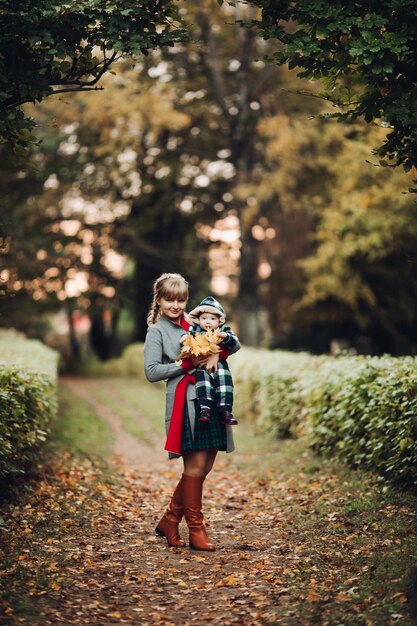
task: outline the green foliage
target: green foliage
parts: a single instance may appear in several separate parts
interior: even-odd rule
[[[417,7],[414,1],[383,0],[371,6],[367,3],[359,3],[352,0],[331,2],[308,0],[293,2],[278,0],[255,0],[251,3],[262,9],[262,17],[258,24],[264,39],[278,39],[279,47],[274,56],[278,63],[288,63],[290,68],[301,68],[299,76],[315,79],[324,79],[325,85],[322,97],[332,102],[339,110],[329,116],[344,120],[352,120],[362,117],[368,122],[375,120],[390,130],[377,152],[381,157],[385,157],[408,170],[417,165],[417,124],[416,107],[417,97],[415,42],[417,31]]]
[[[375,358],[351,357],[337,360],[336,364],[328,360],[320,370],[320,379],[314,389],[310,389],[308,401],[311,431],[316,449],[327,454],[335,453],[341,458],[352,464],[382,471],[391,477],[415,484],[417,479],[417,430],[416,426],[417,404],[417,362],[415,358],[407,357],[396,359],[388,357]]]
[[[265,169],[255,187],[242,189],[242,193],[251,194],[266,207],[271,203],[270,222],[278,234],[274,249],[270,250],[274,241],[260,243],[272,267],[268,288],[263,292],[267,311],[274,311],[281,328],[275,329],[273,346],[307,349],[316,352],[328,351],[332,338],[344,338],[360,352],[379,354],[417,354],[417,346],[415,329],[416,317],[417,278],[414,261],[417,242],[417,206],[411,195],[402,193],[412,184],[412,173],[405,173],[399,168],[380,168],[367,163],[372,145],[383,139],[384,130],[361,123],[332,124],[317,118],[306,122],[290,112],[263,119],[260,124],[261,135],[265,141],[269,170]],[[290,324],[294,329],[290,336],[285,337]]]
[[[230,358],[230,364],[236,389],[234,406],[236,414],[242,418],[249,417],[260,431],[267,431],[279,438],[284,438],[299,435],[305,428],[303,398],[299,384],[299,378],[297,373],[300,369],[308,373],[312,358],[309,354],[278,351],[270,351],[244,348]]]
[[[254,32],[235,26],[236,17],[250,18],[249,6],[219,9],[214,0],[194,4],[183,1],[178,5],[184,22],[200,40],[156,50],[134,62],[118,62],[117,73],[103,76],[104,91],[93,94],[73,94],[70,107],[53,97],[36,106],[37,136],[41,143],[34,149],[31,170],[8,173],[8,157],[2,152],[0,217],[11,240],[5,251],[8,277],[0,322],[33,333],[33,318],[58,308],[86,312],[93,322],[110,313],[114,327],[120,310],[130,309],[133,330],[128,339],[142,340],[146,331],[146,316],[153,279],[163,271],[180,271],[190,280],[192,301],[199,301],[211,287],[221,289],[227,310],[240,319],[240,337],[255,336],[254,344],[326,352],[333,337],[345,338],[361,352],[417,354],[416,332],[416,206],[401,192],[412,185],[412,173],[365,164],[373,146],[383,141],[387,131],[358,121],[343,124],[329,123],[318,115],[335,111],[319,96],[320,82],[296,78],[296,71],[263,62],[263,55],[272,54],[276,44],[257,39]],[[98,323],[98,344],[104,344],[105,326]],[[105,341],[117,354],[112,330]],[[311,97],[301,98],[294,92],[309,90]]]
[[[278,436],[295,436],[302,432],[308,432],[314,449],[329,456],[335,456],[352,465],[367,468],[409,485],[415,485],[417,480],[417,360],[412,357],[363,357],[351,356],[331,357],[244,349],[230,359],[236,388],[235,412],[238,416],[253,419],[259,428],[269,430]]]
[[[306,279],[304,292],[297,304],[298,324],[325,332],[326,326],[335,337],[346,337],[360,349],[375,353],[416,354],[415,325],[417,321],[414,304],[417,297],[417,276],[415,270],[415,252],[417,240],[417,205],[410,195],[401,193],[409,177],[399,170],[382,170],[364,165],[368,145],[357,137],[354,141],[345,138],[345,147],[329,167],[329,172],[333,180],[330,201],[314,210],[316,221],[313,253],[299,262]]]
[[[330,457],[335,456],[352,465],[379,472],[409,485],[417,482],[417,359],[412,357],[314,356],[304,353],[262,350],[245,347],[229,359],[235,385],[234,411],[239,418],[251,420],[258,431],[271,433],[278,438],[296,437],[307,433],[313,449]],[[106,376],[134,377],[144,381],[143,364],[143,344],[137,343],[129,346],[120,358],[101,364],[100,373]]]
[[[245,178],[252,175],[258,149],[256,125],[261,113],[261,102],[269,101],[268,108],[281,105],[281,77],[285,82],[288,71],[251,62],[246,41],[254,48],[265,43],[230,22],[230,17],[211,0],[195,5],[183,1],[178,5],[181,15],[190,30],[198,23],[196,38],[205,38],[204,43],[192,41],[156,50],[133,63],[129,60],[117,63],[117,73],[102,77],[103,92],[92,94],[75,94],[69,107],[51,97],[36,108],[37,136],[42,143],[34,150],[33,161],[37,176],[18,173],[4,196],[5,223],[11,236],[9,317],[17,317],[24,297],[33,311],[54,302],[90,312],[97,295],[104,307],[128,307],[134,319],[134,339],[143,339],[146,331],[146,317],[153,280],[163,271],[180,271],[190,280],[195,300],[203,297],[209,288],[211,268],[206,257],[210,248],[221,248],[231,288],[225,296],[230,300],[239,280],[250,296],[254,308],[254,291],[237,270],[239,241],[233,241],[233,252],[222,231],[227,226],[220,221],[232,211],[235,224],[237,211],[251,240],[251,209],[234,194],[242,179],[238,171],[243,168]],[[88,286],[70,302],[66,287],[76,269],[83,273]],[[126,262],[125,275],[105,271],[109,248],[121,255]],[[253,283],[257,280],[256,267],[248,270]],[[210,226],[219,221],[214,241]],[[88,247],[93,252],[94,264],[89,261]],[[43,257],[32,263],[37,252]]]
[[[56,392],[57,354],[37,341],[28,341],[13,335],[4,334],[0,338],[0,478],[23,472],[36,458],[40,445],[45,441],[49,431],[51,420],[55,416],[57,407]]]
[[[123,56],[147,54],[149,50],[174,43],[184,38],[185,32],[180,26],[174,6],[165,0],[148,0],[138,3],[134,0],[91,0],[80,2],[73,0],[35,0],[25,1],[3,0],[0,6],[0,137],[14,145],[16,152],[22,152],[27,147],[34,122],[23,113],[19,106],[28,102],[39,102],[54,93],[95,90],[101,77]]]
[[[144,366],[143,344],[139,343],[133,343],[125,348],[121,357],[110,360],[102,365],[102,374],[109,376],[120,376],[135,377],[145,381]]]

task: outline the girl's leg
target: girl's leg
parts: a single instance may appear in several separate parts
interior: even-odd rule
[[[209,373],[203,368],[197,368],[195,374],[196,382],[195,386],[198,406],[199,407],[197,419],[201,422],[210,422],[210,420],[214,404],[214,392],[213,381]]]
[[[238,423],[232,413],[233,399],[233,382],[231,374],[226,362],[221,360],[218,364],[218,369],[214,379],[216,403],[219,410],[220,419],[222,424],[234,425]]]

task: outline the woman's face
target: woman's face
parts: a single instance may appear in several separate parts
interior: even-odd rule
[[[176,323],[179,323],[181,318],[184,314],[187,302],[187,299],[185,299],[181,296],[174,296],[171,298],[165,298],[161,297],[157,302],[160,308],[161,314]]]

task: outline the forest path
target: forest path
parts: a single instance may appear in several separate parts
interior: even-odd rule
[[[80,458],[69,453],[55,455],[39,469],[39,474],[17,505],[13,502],[5,512],[7,535],[4,583],[9,590],[8,601],[0,599],[0,622],[12,626],[47,626],[55,624],[90,626],[128,625],[133,626],[199,626],[204,623],[225,626],[313,626],[370,626],[411,625],[404,604],[406,600],[398,570],[392,573],[386,568],[391,554],[404,550],[405,539],[396,537],[398,519],[404,520],[404,537],[415,533],[415,511],[401,503],[383,504],[379,497],[380,488],[361,475],[349,483],[348,473],[318,459],[299,442],[278,443],[269,438],[257,437],[243,419],[235,429],[238,451],[230,455],[220,453],[215,468],[205,483],[204,503],[208,534],[217,547],[214,553],[169,548],[163,538],[155,537],[154,530],[181,473],[181,460],[168,461],[164,452],[162,430],[134,405],[134,398],[147,390],[139,381],[64,378],[61,384],[111,427],[114,455],[105,466],[92,455]],[[375,510],[369,508],[372,492],[377,502]],[[179,530],[187,540],[187,529],[183,521]],[[144,434],[137,438],[125,430],[128,423],[130,431]]]
[[[161,437],[149,425],[147,418],[138,411],[134,411],[134,418],[142,433],[147,434],[141,438],[136,437],[129,433],[124,426],[120,413],[120,409],[125,403],[124,398],[115,390],[115,398],[119,395],[118,402],[120,403],[119,410],[110,408],[108,404],[97,399],[97,391],[103,389],[103,380],[86,379],[71,377],[62,377],[61,381],[74,395],[90,405],[95,413],[108,424],[111,430],[113,440],[112,445],[113,453],[118,463],[128,468],[142,467],[146,465],[147,469],[162,467],[164,458],[161,452]]]

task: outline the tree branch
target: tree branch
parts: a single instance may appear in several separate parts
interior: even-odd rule
[[[109,68],[112,63],[116,61],[120,58],[122,58],[121,54],[118,58],[116,52],[114,52],[109,59],[102,60],[97,63],[90,69],[79,73],[77,77],[72,80],[68,80],[68,78],[64,78],[59,81],[53,81],[49,82],[49,85],[72,85],[93,86],[100,80],[103,75]],[[103,67],[99,71],[98,75],[94,78],[88,81],[82,81],[81,78],[83,75],[90,74],[101,66]],[[71,69],[71,74],[76,75],[72,67]],[[70,73],[65,76],[70,76]]]
[[[211,88],[216,101],[227,120],[230,116],[226,102],[222,76],[219,64],[218,55],[218,50],[209,21],[206,14],[201,10],[197,16],[197,21],[201,29],[202,37],[206,47],[200,51],[200,57],[203,65],[207,73]]]
[[[118,60],[123,55],[117,56],[117,52],[114,52],[105,62],[101,61],[92,68],[89,73],[101,65],[102,67],[97,75],[94,79],[87,81],[82,81],[80,77],[84,74],[80,72],[78,79],[70,80],[64,79],[57,81],[52,81],[48,82],[48,86],[52,87],[61,85],[66,86],[74,85],[74,88],[64,87],[61,89],[54,90],[48,95],[53,95],[58,93],[62,93],[76,91],[89,91],[102,90],[102,87],[94,87],[108,70],[112,63]],[[11,100],[4,102],[2,108],[6,110],[20,106],[31,101],[27,99],[13,100]],[[76,65],[77,61],[73,59],[73,64],[68,75],[75,74],[74,69]]]
[[[53,90],[51,94],[49,95],[55,95],[61,93],[81,92],[88,91],[101,91],[105,89],[102,86],[90,87],[79,86],[77,89],[77,87],[71,88],[64,88],[56,90]]]

